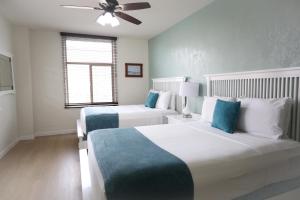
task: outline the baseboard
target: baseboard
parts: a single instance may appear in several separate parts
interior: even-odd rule
[[[66,129],[68,130],[63,130],[47,131],[40,131],[35,133],[35,136],[49,136],[56,135],[69,134],[74,133],[74,134],[78,131],[75,129]]]
[[[0,159],[6,155],[19,141],[26,140],[31,140],[35,138],[35,136],[45,136],[58,135],[76,133],[76,129],[68,129],[66,130],[58,130],[54,131],[36,132],[34,135],[32,134],[24,136],[21,136],[16,139],[15,140],[15,141],[10,144],[1,151],[0,152]]]
[[[9,145],[0,152],[0,159],[4,157],[18,142],[20,140],[17,139]]]
[[[28,135],[21,136],[19,137],[19,141],[28,140],[33,140],[34,139],[34,135],[32,134]]]
[[[35,138],[35,136],[45,136],[58,135],[76,133],[76,129],[68,129],[66,130],[49,131],[41,132],[36,132],[35,135],[32,134],[24,136],[21,136],[16,139],[15,140],[15,141],[10,144],[1,151],[0,152],[0,159],[6,155],[19,141],[26,140],[31,140]]]

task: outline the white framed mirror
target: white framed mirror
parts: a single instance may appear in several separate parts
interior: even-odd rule
[[[13,66],[12,55],[8,53],[4,53],[0,52],[0,95],[6,94],[15,93],[14,74],[13,70]]]

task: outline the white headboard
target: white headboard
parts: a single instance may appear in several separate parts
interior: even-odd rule
[[[290,126],[289,137],[295,140],[300,141],[300,76],[300,67],[293,68],[286,68],[266,70],[254,71],[240,72],[220,74],[213,74],[205,75],[207,82],[207,96],[225,96],[238,97],[261,98],[276,98],[289,97],[293,99],[292,118]]]
[[[183,103],[182,99],[183,98],[178,95],[181,83],[186,81],[188,79],[185,77],[170,77],[166,78],[158,78],[152,79],[153,83],[153,88],[154,90],[165,91],[171,91],[174,95],[175,93],[175,108],[180,114],[182,110],[182,103]]]

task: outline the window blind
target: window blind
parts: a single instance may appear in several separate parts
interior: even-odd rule
[[[74,107],[82,107],[88,105],[118,105],[117,80],[117,73],[116,69],[117,57],[117,46],[116,42],[117,38],[113,37],[99,36],[87,35],[68,33],[61,33],[63,53],[64,79],[65,91],[65,108]]]

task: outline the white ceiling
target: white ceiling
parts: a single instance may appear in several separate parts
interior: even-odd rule
[[[117,36],[128,36],[144,38],[150,38],[164,31],[178,22],[189,16],[206,5],[213,0],[186,0],[182,1],[176,0],[119,0],[120,4],[124,3],[139,2],[147,1],[151,4],[152,8],[138,11],[128,11],[127,13],[141,20],[143,23],[139,26],[134,25],[120,19],[121,24],[119,27],[113,28],[107,26],[103,27],[95,22],[97,18],[101,13],[100,11],[71,9],[68,9],[60,7],[61,4],[69,4],[91,6],[97,6],[97,0],[0,0],[0,12],[13,23],[27,26],[34,29],[38,28],[80,33]]]

